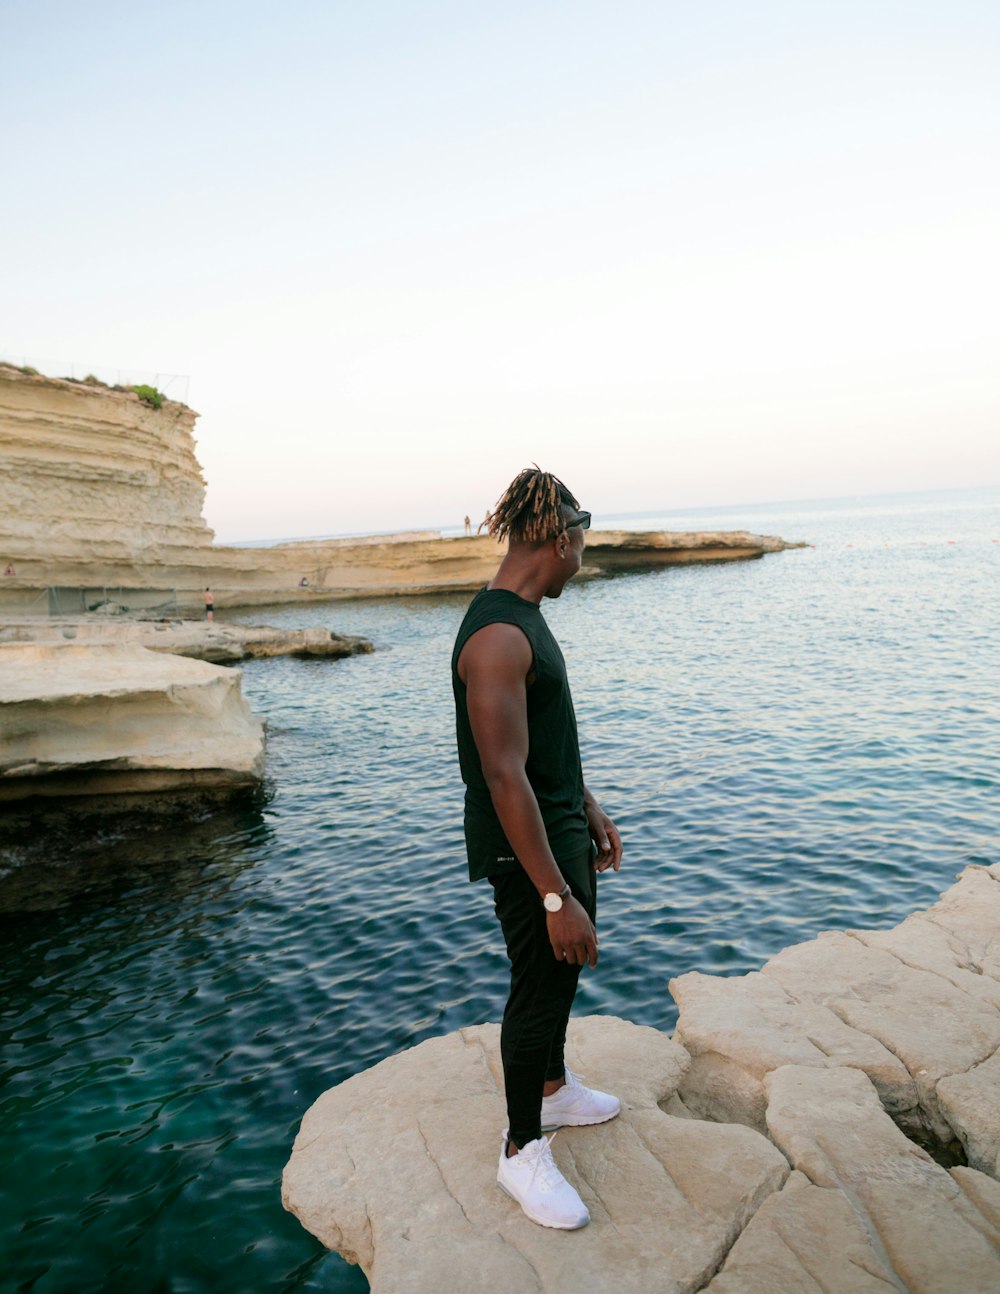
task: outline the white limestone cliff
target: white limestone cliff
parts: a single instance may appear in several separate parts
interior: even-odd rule
[[[14,565],[15,577],[0,577],[0,614],[78,614],[112,596],[134,610],[159,606],[173,614],[199,610],[206,585],[212,587],[218,609],[345,597],[471,590],[491,576],[503,551],[487,535],[443,539],[428,532],[287,543],[268,547],[217,547],[202,515],[206,487],[195,453],[194,410],[168,400],[157,410],[130,391],[36,375],[0,362],[0,566]],[[585,571],[593,575],[629,567],[754,558],[792,546],[774,538],[744,532],[697,534],[590,532]]]
[[[0,366],[0,490],[5,504],[0,511],[0,553],[7,562],[42,556],[65,573],[66,582],[88,583],[87,573],[105,564],[126,569],[165,565],[212,547],[214,536],[202,517],[205,483],[195,453],[193,429],[197,414],[182,404],[167,401],[157,410],[130,391],[26,374],[7,364]],[[68,580],[72,571],[81,579]]]

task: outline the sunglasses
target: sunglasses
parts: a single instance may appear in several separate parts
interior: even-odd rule
[[[574,519],[568,521],[564,524],[566,529],[574,528],[578,526],[585,530],[590,529],[591,519],[591,513],[587,511],[578,511]]]

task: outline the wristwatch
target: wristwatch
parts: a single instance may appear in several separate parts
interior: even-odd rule
[[[571,896],[571,887],[567,882],[558,893],[552,892],[546,893],[543,897],[543,905],[548,912],[557,912],[561,910],[565,899]]]

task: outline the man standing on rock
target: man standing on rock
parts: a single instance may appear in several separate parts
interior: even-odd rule
[[[586,1225],[590,1215],[575,1189],[561,1175],[541,1130],[606,1122],[618,1114],[621,1104],[615,1096],[586,1088],[563,1064],[566,1029],[581,967],[597,965],[596,872],[620,868],[622,848],[618,832],[584,784],[574,712],[563,657],[539,609],[543,597],[556,598],[580,568],[589,516],[561,480],[536,468],[521,471],[488,517],[489,534],[508,541],[508,550],[493,581],[475,596],[459,629],[452,660],[459,758],[465,787],[465,830],[471,880],[490,879],[511,965],[511,988],[503,1019],[501,1045],[509,1123],[502,1142],[497,1181],[534,1222],[569,1230]]]

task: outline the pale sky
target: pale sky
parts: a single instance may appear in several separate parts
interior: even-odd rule
[[[205,514],[219,541],[455,524],[467,510],[477,520],[517,470],[533,460],[559,473],[595,514],[1000,483],[1000,8],[994,0],[609,2],[393,3],[383,0],[155,4],[0,0],[0,357],[189,375],[199,455],[209,483]]]

